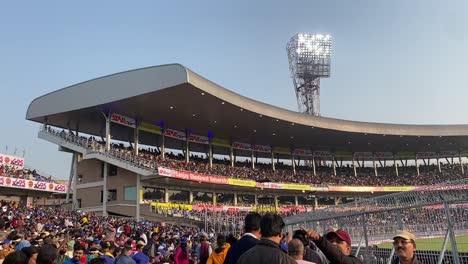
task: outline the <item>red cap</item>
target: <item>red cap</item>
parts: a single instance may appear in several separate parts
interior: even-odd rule
[[[340,240],[344,241],[349,245],[351,245],[351,239],[348,233],[342,229],[338,229],[338,230],[327,233],[326,236],[327,239],[330,238],[331,235],[336,235]]]

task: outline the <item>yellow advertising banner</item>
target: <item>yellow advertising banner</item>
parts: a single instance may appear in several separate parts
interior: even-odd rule
[[[291,155],[291,149],[286,147],[275,147],[273,150],[274,153],[284,154]]]
[[[153,202],[152,201],[151,206],[160,207],[158,208],[176,209],[181,209],[192,210],[193,208],[193,206],[188,204],[184,204],[170,203]]]
[[[211,140],[211,144],[215,146],[218,146],[230,148],[230,141],[226,139],[212,138]]]
[[[294,190],[307,191],[311,191],[311,187],[310,185],[302,184],[290,184],[284,183],[283,186],[284,189],[287,190]]]
[[[352,152],[346,151],[339,151],[335,152],[335,157],[342,158],[352,158],[353,154]]]
[[[143,123],[145,122],[141,123],[139,127],[137,128],[140,130],[156,134],[162,134],[161,129],[160,127],[149,123]]]
[[[401,192],[410,191],[415,189],[415,187],[411,186],[390,186],[388,187],[383,187],[383,191],[386,192]]]
[[[252,180],[248,180],[238,179],[228,178],[228,184],[231,185],[239,186],[250,187],[256,187],[256,182]]]

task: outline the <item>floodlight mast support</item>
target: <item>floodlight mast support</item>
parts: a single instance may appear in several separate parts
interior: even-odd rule
[[[291,76],[293,80],[298,106],[299,112],[310,115],[320,116],[320,78],[326,78],[330,76],[331,36],[318,34],[309,34],[299,33],[292,37],[287,44],[287,51]]]

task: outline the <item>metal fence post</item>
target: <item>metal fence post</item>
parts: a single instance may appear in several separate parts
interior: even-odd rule
[[[452,223],[450,214],[449,205],[447,202],[444,202],[444,206],[447,224],[447,227],[449,234],[452,250],[452,254],[453,262],[455,264],[460,264],[460,261],[457,249],[457,247],[454,233]]]
[[[368,257],[369,244],[367,230],[367,226],[366,222],[367,214],[365,214],[361,216],[361,219],[363,228],[363,232],[365,244],[364,259],[364,263],[368,263],[369,260]]]

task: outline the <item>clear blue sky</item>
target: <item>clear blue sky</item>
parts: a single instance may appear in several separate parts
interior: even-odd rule
[[[28,105],[34,98],[57,89],[93,78],[121,71],[148,66],[177,62],[231,90],[252,98],[295,111],[297,106],[289,73],[285,46],[290,37],[299,32],[330,33],[334,38],[331,78],[321,82],[321,111],[324,116],[346,119],[381,122],[428,124],[468,123],[466,112],[468,93],[468,15],[468,0],[436,1],[427,0],[357,1],[311,1],[188,1],[182,1],[64,1],[6,1],[0,7],[0,81],[2,122],[0,128],[0,152],[4,152],[7,144],[10,155],[17,147],[19,155],[26,148],[26,164],[60,178],[68,178],[70,155],[58,151],[56,146],[37,138],[38,124],[25,121],[25,113]]]

